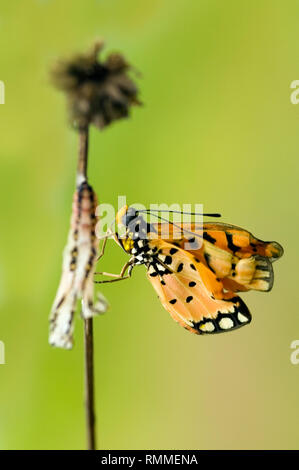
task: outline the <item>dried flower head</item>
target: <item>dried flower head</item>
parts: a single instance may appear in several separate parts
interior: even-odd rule
[[[104,297],[100,294],[97,295],[97,301],[94,305],[94,285],[93,280],[95,267],[97,259],[97,249],[98,243],[95,234],[95,228],[97,220],[95,213],[97,202],[96,196],[92,188],[87,182],[83,182],[79,186],[74,195],[70,230],[67,244],[64,251],[62,276],[55,300],[52,309],[50,319],[50,332],[49,341],[51,345],[68,349],[72,348],[73,342],[73,321],[78,299],[82,299],[82,314],[83,318],[90,318],[97,314],[103,313],[107,310],[108,304]]]
[[[80,54],[68,60],[61,60],[56,63],[51,72],[51,78],[54,86],[66,93],[71,121],[74,126],[79,129],[85,129],[90,123],[101,129],[108,125],[115,120],[129,116],[129,110],[131,105],[141,104],[137,98],[138,90],[135,84],[128,75],[130,66],[121,54],[110,54],[105,61],[99,61],[98,56],[103,47],[103,42],[98,42],[93,46],[92,50],[84,54]]]

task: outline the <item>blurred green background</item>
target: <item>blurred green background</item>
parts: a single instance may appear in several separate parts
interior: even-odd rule
[[[28,0],[1,3],[0,24],[0,78],[6,85],[6,104],[0,106],[1,131],[0,150],[1,159],[0,336],[6,347],[6,365],[0,365],[0,448],[5,449],[80,449],[85,447],[85,422],[83,408],[83,361],[82,320],[76,316],[74,351],[54,350],[48,344],[48,317],[60,276],[62,253],[68,231],[76,164],[77,137],[67,124],[64,97],[49,86],[47,71],[56,58],[74,51],[84,51],[96,37],[106,38],[107,51],[120,50],[143,75],[139,82],[144,107],[133,111],[131,119],[119,122],[104,132],[91,131],[89,176],[102,202],[117,204],[117,195],[126,195],[129,203],[204,203],[205,210],[222,212],[223,221],[243,226],[260,238],[277,240],[285,247],[285,255],[275,266],[276,281],[272,293],[248,293],[243,296],[254,317],[251,325],[239,331],[218,336],[198,337],[181,329],[161,306],[141,267],[135,269],[131,280],[102,288],[111,303],[110,312],[94,321],[95,337],[97,432],[100,447],[108,449],[298,448],[298,419],[299,366],[290,363],[291,341],[299,339],[298,284],[298,177],[299,107],[290,103],[290,83],[299,77],[298,1],[252,0],[248,1],[180,0],[96,0],[86,2],[75,0]],[[128,258],[119,247],[111,242],[102,267],[116,273]]]

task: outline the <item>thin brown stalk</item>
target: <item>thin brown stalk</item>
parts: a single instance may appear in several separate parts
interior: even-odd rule
[[[84,354],[85,370],[85,407],[86,421],[87,443],[87,450],[96,450],[95,420],[94,397],[94,360],[93,337],[93,318],[88,319],[84,319],[84,346],[85,350]],[[87,128],[79,131],[79,151],[77,173],[77,183],[80,184],[83,180],[87,180],[88,148],[88,126]]]
[[[77,179],[79,179],[83,180],[83,179],[87,180],[87,175],[88,153],[88,146],[89,134],[88,127],[79,131],[79,153],[78,158],[77,175]]]
[[[93,319],[89,318],[84,320],[84,333],[85,355],[85,405],[86,419],[87,441],[87,450],[96,450],[95,420],[94,399],[94,361],[93,338]]]

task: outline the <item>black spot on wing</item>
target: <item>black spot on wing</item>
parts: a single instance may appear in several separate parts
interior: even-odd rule
[[[208,266],[211,271],[215,273],[214,269],[211,267],[210,262],[211,257],[208,253],[204,253],[204,257]]]
[[[158,274],[158,272],[153,272],[151,273],[150,274],[151,277],[156,277]]]
[[[181,272],[183,269],[183,263],[180,263],[177,269],[177,272]]]
[[[170,265],[168,264],[172,264],[172,257],[168,255],[165,257],[165,259],[164,263]]]
[[[236,246],[233,242],[233,235],[231,233],[225,232],[226,234],[227,241],[228,247],[230,250],[234,252],[234,253],[240,249],[240,247]]]
[[[252,248],[253,253],[257,253],[258,250],[256,245],[254,243],[250,243],[250,245]]]
[[[216,239],[211,236],[206,232],[204,230],[203,235],[203,239],[213,244],[216,242]]]

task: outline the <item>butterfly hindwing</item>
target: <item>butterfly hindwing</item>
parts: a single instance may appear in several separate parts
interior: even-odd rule
[[[170,243],[160,240],[154,240],[150,242],[151,248],[158,249],[157,262],[148,268],[148,277],[156,291],[164,307],[180,325],[197,334],[210,334],[234,330],[250,322],[251,316],[244,302],[232,292],[224,292],[221,280],[201,261],[192,254]]]

